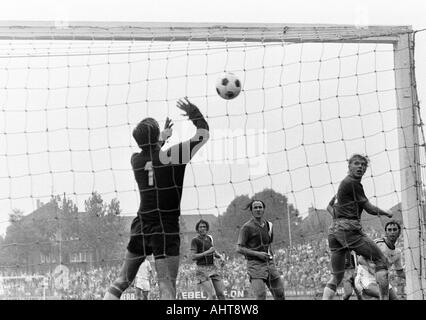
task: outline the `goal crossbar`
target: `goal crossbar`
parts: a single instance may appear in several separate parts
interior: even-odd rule
[[[279,24],[238,23],[231,24],[209,23],[164,23],[158,22],[154,23],[144,22],[90,22],[36,21],[2,21],[0,25],[0,40],[47,40],[51,39],[60,40],[83,40],[146,41],[154,39],[158,41],[220,41],[244,41],[249,42],[253,41],[270,42],[345,42],[368,43],[397,43],[400,35],[412,32],[411,26],[367,26],[339,25]]]

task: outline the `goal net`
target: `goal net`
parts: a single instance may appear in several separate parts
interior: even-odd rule
[[[156,118],[162,129],[167,116],[173,120],[173,134],[164,149],[193,136],[195,128],[176,106],[177,100],[187,96],[200,110],[210,126],[210,140],[187,165],[181,203],[181,271],[178,281],[178,292],[195,290],[191,278],[193,262],[188,259],[191,239],[196,236],[195,223],[201,218],[209,221],[217,250],[226,253],[227,290],[245,290],[247,286],[244,259],[234,253],[240,227],[252,217],[244,207],[252,198],[262,199],[266,204],[266,218],[274,223],[274,249],[278,268],[290,294],[314,294],[321,291],[330,274],[326,234],[331,219],[325,209],[347,172],[348,160],[353,153],[367,154],[371,163],[362,181],[366,195],[375,206],[392,211],[403,227],[398,245],[402,252],[407,279],[400,289],[410,299],[423,299],[425,292],[424,225],[424,141],[415,84],[413,31],[408,27],[362,27],[331,25],[251,25],[104,23],[76,23],[13,22],[0,24],[0,206],[0,224],[3,234],[0,244],[0,272],[6,275],[15,272],[48,273],[61,263],[70,267],[70,278],[77,272],[95,278],[94,268],[101,268],[105,279],[95,280],[103,283],[112,280],[121,262],[130,233],[130,224],[139,207],[139,192],[130,163],[131,154],[139,151],[131,131],[145,117]],[[220,99],[215,88],[216,79],[224,72],[232,72],[240,79],[243,89],[237,98],[229,100]],[[383,236],[385,219],[363,213],[363,227],[371,237]],[[100,288],[98,291],[87,298],[101,297]]]

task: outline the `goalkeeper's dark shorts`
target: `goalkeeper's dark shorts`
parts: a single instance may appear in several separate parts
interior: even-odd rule
[[[153,254],[155,259],[160,259],[169,256],[179,256],[180,241],[179,228],[179,216],[174,219],[169,219],[166,221],[142,221],[139,214],[132,222],[130,240],[127,247],[128,251],[134,254],[145,256]]]

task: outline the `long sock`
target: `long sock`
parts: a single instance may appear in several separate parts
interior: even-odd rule
[[[322,300],[332,300],[334,298],[336,291],[337,287],[335,285],[331,284],[327,284],[325,288],[324,289],[323,296]]]
[[[389,300],[389,283],[388,270],[383,270],[385,269],[381,270],[378,270],[376,273],[376,281],[379,287],[380,299],[383,300]]]

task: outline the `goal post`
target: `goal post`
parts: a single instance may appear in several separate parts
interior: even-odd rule
[[[118,54],[130,56],[133,52],[133,44],[140,42],[163,42],[168,44],[157,48],[150,46],[140,49],[144,54],[148,52],[148,62],[155,53],[167,53],[161,58],[166,62],[157,68],[173,68],[168,64],[171,60],[170,51],[181,51],[189,57],[188,49],[190,44],[177,47],[172,46],[177,43],[204,43],[207,49],[201,49],[200,45],[193,50],[200,50],[207,60],[206,65],[195,71],[196,76],[215,76],[216,70],[210,73],[208,63],[212,62],[206,58],[210,54],[201,50],[230,50],[241,47],[248,49],[253,42],[266,47],[276,44],[282,46],[286,44],[330,44],[379,45],[383,44],[393,46],[393,71],[395,87],[391,89],[382,89],[387,92],[395,91],[397,127],[389,129],[384,125],[376,130],[385,136],[386,130],[396,130],[397,134],[399,147],[397,151],[400,164],[399,172],[400,178],[400,184],[398,195],[394,196],[400,200],[404,227],[403,229],[405,270],[407,278],[406,290],[408,299],[425,299],[426,290],[425,227],[424,204],[422,177],[423,160],[421,152],[424,152],[424,137],[419,135],[419,129],[421,123],[414,76],[414,49],[413,32],[410,26],[369,26],[306,24],[280,24],[238,23],[180,23],[116,22],[88,22],[66,21],[0,21],[0,41],[6,44],[4,48],[0,46],[0,59],[27,58],[48,58],[48,63],[39,64],[48,69],[51,63],[50,59],[56,55],[66,56],[68,82],[64,81],[60,89],[70,89],[70,72],[69,57],[75,57],[93,54]],[[231,108],[226,107],[226,111],[220,114],[213,112],[209,119],[218,120],[227,117],[226,121],[230,125],[232,116],[241,116],[247,129],[247,117],[255,113],[261,115],[260,122],[265,128],[269,128],[268,118],[263,114],[268,113],[280,112],[282,119],[281,128],[269,130],[268,134],[277,136],[281,139],[285,139],[279,149],[269,146],[271,150],[261,150],[260,156],[265,156],[282,153],[281,161],[286,164],[286,168],[275,166],[277,161],[272,162],[264,161],[264,168],[266,168],[262,178],[270,180],[268,187],[279,185],[283,192],[288,189],[275,180],[289,179],[291,192],[287,195],[290,201],[295,204],[296,210],[299,199],[296,195],[310,189],[312,200],[316,206],[328,202],[321,197],[327,192],[319,194],[315,189],[328,191],[331,199],[331,192],[335,191],[336,179],[342,179],[344,172],[339,172],[340,178],[336,178],[330,167],[342,169],[346,166],[347,153],[336,160],[327,158],[320,163],[309,159],[309,147],[318,143],[315,141],[310,144],[303,141],[295,147],[286,147],[287,135],[286,130],[290,131],[303,126],[301,135],[304,135],[315,122],[306,122],[303,118],[302,105],[311,103],[321,110],[319,114],[330,112],[326,110],[322,110],[324,101],[332,98],[332,95],[323,99],[320,92],[314,100],[310,101],[301,100],[302,95],[300,91],[302,68],[302,52],[299,61],[295,60],[286,65],[283,57],[280,64],[276,63],[273,67],[281,67],[281,75],[276,76],[280,82],[274,84],[272,89],[278,89],[281,99],[281,104],[276,109],[268,109],[264,107],[260,109],[246,108],[246,104],[242,106],[244,110],[239,114],[233,114]],[[257,176],[254,178],[249,174],[238,180],[233,181],[232,173],[238,176],[237,170],[229,169],[231,176],[228,189],[220,189],[215,187],[226,185],[225,179],[213,180],[218,176],[211,161],[204,172],[212,176],[198,185],[194,176],[191,180],[195,189],[191,194],[196,204],[195,207],[190,207],[187,211],[198,212],[202,217],[202,212],[212,212],[220,214],[224,212],[228,203],[218,203],[203,205],[201,199],[205,200],[209,197],[203,197],[203,189],[208,189],[208,196],[218,200],[221,194],[232,193],[236,196],[240,194],[236,189],[240,184],[247,183],[248,187],[242,193],[248,190],[253,194],[263,189],[256,188],[256,183],[262,179]],[[109,164],[99,169],[94,164],[95,154],[100,148],[92,147],[90,137],[88,147],[76,151],[68,140],[68,146],[71,166],[73,162],[73,153],[85,151],[93,152],[86,158],[85,167],[72,168],[70,176],[74,183],[66,193],[82,197],[88,195],[91,191],[78,191],[78,174],[82,173],[92,175],[97,172],[105,172],[109,170],[113,172],[114,187],[107,190],[104,194],[117,195],[121,193],[130,193],[137,199],[136,190],[124,185],[120,187],[119,177],[115,180],[117,176],[123,172],[130,175],[130,170],[120,167],[116,169],[111,158]],[[39,41],[47,41],[51,42],[60,41],[86,41],[92,44],[98,42],[125,42],[130,44],[116,49],[112,46],[106,45],[102,48],[80,47],[73,53],[70,45],[61,47],[58,52],[48,46],[37,51],[36,45],[30,45],[28,49],[23,46],[16,49],[7,48],[7,44],[15,42],[21,43],[28,40],[32,43]],[[5,181],[5,185],[10,184],[13,177],[29,176],[31,181],[38,175],[47,175],[45,183],[56,181],[54,175],[56,171],[67,171],[62,168],[52,170],[52,168],[36,170],[35,175],[29,168],[29,173],[13,173],[9,168],[0,174],[1,178]],[[266,105],[269,100],[276,102],[273,98],[266,97],[266,78],[264,65],[256,66],[262,72],[263,81],[254,88],[247,90],[248,94],[257,90],[262,91],[256,101]],[[353,75],[355,79],[356,93],[351,96],[358,100],[360,111],[361,109],[360,95],[357,90],[361,82],[359,78],[366,74],[358,73],[359,56],[363,55],[358,51],[354,55],[355,74]],[[299,78],[289,83],[283,83],[283,69],[287,66],[291,66],[299,64],[298,68],[295,73],[299,72]],[[327,152],[327,143],[334,144],[342,142],[344,150],[349,152],[346,143],[350,143],[352,137],[345,139],[345,134],[338,134],[327,142],[325,137],[322,142],[326,154]],[[321,170],[322,166],[330,171],[327,182],[313,182],[314,178],[310,176],[311,169]],[[127,110],[127,119],[123,123],[103,126],[108,130],[115,130],[117,126],[122,126],[129,130],[136,120],[129,118],[137,113]],[[89,106],[91,97],[88,92],[85,104],[87,119],[87,132],[102,130],[102,125],[90,129],[92,123],[88,116],[91,111]],[[296,171],[306,167],[309,173],[304,175],[309,178],[304,186],[296,186],[298,177],[292,170]],[[283,94],[283,88],[294,84],[298,85],[298,88],[289,87],[288,92],[299,98],[298,102],[288,102],[284,107],[285,94]],[[14,196],[11,191],[0,195],[2,201],[16,202],[26,196]],[[70,129],[71,116],[67,116],[74,112],[72,107],[65,105],[62,111],[66,114],[66,123],[62,129]],[[341,125],[345,117],[339,114],[327,119],[320,118],[319,125],[323,126],[326,121],[336,121],[337,125]],[[284,124],[287,110],[297,117],[301,116],[302,120],[298,123]],[[300,155],[289,158],[284,154],[289,150],[293,151],[300,147],[305,157],[302,161]],[[210,90],[204,89],[197,98],[211,104]],[[130,102],[127,101],[133,90],[128,88],[121,101],[117,103],[129,108]],[[93,75],[90,70],[85,79],[80,79],[80,87],[87,86],[91,90],[90,80]],[[321,66],[322,62],[322,54],[314,62],[320,65],[317,79],[309,80],[317,83],[321,92],[320,78]],[[151,98],[155,103],[159,101],[168,106],[175,97],[171,94],[163,99]],[[249,133],[246,129],[243,134],[237,132],[235,138],[248,138],[254,135],[261,135],[258,131]],[[189,63],[185,61],[187,70],[177,76],[179,80],[187,81],[188,75]],[[31,76],[27,75],[19,89],[31,87]],[[87,61],[79,61],[82,68],[87,67],[87,69],[97,67],[97,61],[92,67],[88,57]],[[341,49],[333,58],[338,61],[339,73],[344,63],[340,54]],[[31,96],[27,95],[25,102],[25,117],[31,112],[29,100]],[[235,161],[252,159],[242,151],[242,154],[235,154]],[[36,110],[41,112],[48,123],[48,106],[43,106]],[[96,100],[96,108],[109,107],[108,97],[101,103]],[[127,79],[122,81],[121,85],[130,87],[132,80],[131,70]],[[168,81],[174,77],[166,70],[160,80]],[[375,64],[365,72],[372,76],[378,73]],[[51,167],[50,157],[53,153],[49,149],[49,138],[47,138],[47,161]],[[49,185],[51,194],[62,194],[63,190],[59,190],[55,187]],[[337,108],[338,112],[344,111],[344,103],[337,101]],[[110,137],[108,131],[108,146],[104,148],[108,151],[114,148],[113,143],[109,141]],[[31,201],[38,198],[37,192],[31,187]],[[1,70],[8,73],[13,69],[6,63]],[[339,98],[340,74],[338,74],[336,98]],[[105,86],[106,96],[112,91],[109,81]],[[149,96],[139,98],[139,102],[149,104]],[[159,76],[154,75],[151,79],[146,75],[146,82],[159,80]],[[27,126],[18,133],[25,134],[25,139],[30,131]],[[128,147],[130,138],[121,141],[123,147]],[[93,179],[93,185],[98,186],[102,178]],[[1,83],[0,87],[7,91],[9,87],[7,83]],[[390,110],[381,111],[379,107],[379,118],[383,121],[382,115]],[[261,54],[259,59],[261,65],[264,61],[266,53]],[[133,64],[138,62],[128,60],[128,67],[130,71]],[[167,82],[165,91],[169,94],[172,90]],[[350,117],[361,117],[361,111],[357,114],[350,114]],[[290,163],[295,159],[300,162],[292,167]],[[379,93],[380,89],[376,87],[369,91]],[[195,176],[197,170],[193,168],[190,174]],[[2,106],[3,115],[7,113],[6,107]],[[50,85],[49,81],[55,77],[48,75],[48,86]],[[374,181],[370,183],[376,192],[376,187]],[[24,155],[32,154],[26,150],[21,153]],[[223,46],[209,46],[223,42]],[[134,82],[142,83],[145,79],[138,79]],[[299,108],[296,113],[292,111],[292,107]],[[363,130],[359,139],[363,139],[365,134]],[[59,148],[57,152],[64,152],[68,150]],[[33,152],[46,153],[44,149]],[[150,72],[150,64],[144,70]],[[7,93],[3,101],[9,101]],[[1,154],[7,159],[7,151]],[[108,82],[111,74],[101,71],[108,76]],[[397,194],[396,187],[390,192]],[[376,50],[371,51],[375,58]],[[148,84],[143,88],[149,91]],[[389,151],[385,145],[384,153]],[[287,231],[287,224],[285,224],[283,229]],[[53,90],[48,87],[49,95]],[[205,85],[210,85],[206,78]],[[360,119],[362,129],[364,122]],[[27,149],[30,143],[26,140]],[[112,63],[108,60],[108,68]],[[244,60],[247,54],[244,50]],[[224,172],[223,177],[229,177]],[[108,121],[108,110],[107,112],[106,121]],[[393,157],[389,152],[388,158]],[[69,140],[71,135],[67,132]],[[229,160],[225,154],[224,159]],[[223,66],[228,66],[226,61]],[[232,45],[228,49],[228,43]],[[372,132],[372,136],[378,133]],[[371,180],[375,180],[372,174]],[[365,116],[369,117],[368,111]],[[7,133],[5,128],[5,138]]]
[[[399,154],[402,168],[401,175],[401,207],[404,225],[404,240],[405,266],[406,270],[411,270],[407,275],[407,299],[425,300],[426,286],[424,234],[425,224],[423,190],[422,190],[419,130],[421,126],[419,119],[419,105],[414,79],[414,45],[412,33],[408,33],[399,36],[399,40],[394,43],[395,79],[398,108],[398,125],[400,129],[398,136],[401,145],[405,144],[405,148],[401,149]]]

